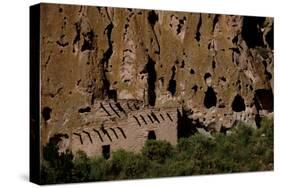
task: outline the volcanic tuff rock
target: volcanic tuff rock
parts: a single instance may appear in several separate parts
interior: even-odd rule
[[[65,141],[60,143],[61,150],[69,148],[75,151],[82,150],[91,155],[95,155],[103,150],[100,145],[111,145],[112,149],[124,148],[129,150],[138,151],[148,137],[168,140],[174,144],[179,136],[187,136],[187,132],[193,130],[179,127],[187,123],[203,128],[209,131],[223,131],[230,128],[240,121],[258,125],[259,116],[273,112],[273,18],[239,16],[162,11],[158,10],[146,10],[47,4],[41,4],[41,63],[41,145],[46,144],[50,138],[57,134],[68,134],[60,139]]]

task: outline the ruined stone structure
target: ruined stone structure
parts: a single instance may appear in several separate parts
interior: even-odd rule
[[[210,132],[215,131],[225,132],[240,121],[258,127],[259,117],[263,115],[273,115],[273,18],[251,17],[162,11],[158,10],[145,10],[47,4],[41,4],[41,62],[41,146],[45,145],[54,136],[59,137],[58,145],[61,151],[69,149],[75,153],[81,149],[90,156],[103,155],[108,158],[111,152],[121,148],[136,152],[140,150],[147,139],[164,139],[175,145],[179,137],[187,137],[200,129]]]

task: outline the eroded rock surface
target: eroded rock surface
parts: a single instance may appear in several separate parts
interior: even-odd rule
[[[48,4],[41,4],[41,13],[41,145],[45,145],[54,135],[64,135],[60,142],[60,151],[69,149],[74,152],[81,150],[92,156],[99,155],[122,148],[133,151],[140,151],[146,139],[165,139],[175,144],[180,137],[187,137],[200,129],[208,131],[223,131],[230,128],[240,121],[253,125],[257,123],[257,116],[273,113],[273,18],[253,17],[207,14],[162,11],[95,7]]]

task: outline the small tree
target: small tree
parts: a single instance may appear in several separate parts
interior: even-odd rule
[[[155,161],[159,163],[164,163],[166,159],[167,159],[173,156],[174,150],[172,146],[169,142],[165,141],[153,140],[147,140],[142,151],[143,156],[144,156],[153,161]]]

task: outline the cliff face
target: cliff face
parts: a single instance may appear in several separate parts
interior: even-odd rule
[[[95,133],[99,143],[95,146],[103,145],[100,138],[99,134],[105,135],[110,134],[103,131],[104,127],[113,129],[119,127],[126,133],[133,135],[129,139],[116,144],[116,148],[140,148],[147,136],[146,131],[153,130],[162,138],[175,143],[176,137],[180,135],[179,118],[185,112],[189,112],[187,117],[210,130],[220,131],[233,127],[237,121],[247,122],[253,125],[258,124],[258,116],[273,112],[273,18],[252,17],[176,12],[153,10],[144,10],[46,4],[41,4],[41,107],[42,111],[41,126],[41,144],[43,145],[54,135],[60,133],[66,134],[65,148],[79,149],[83,141],[82,132],[90,144],[94,142],[90,132],[94,129],[102,133]],[[171,113],[174,128],[159,128],[153,126],[145,129],[141,128],[145,121],[139,114],[153,112],[159,110],[157,118],[162,119],[160,112],[164,113],[163,121],[168,121],[161,124],[169,126],[169,117],[166,113]],[[88,144],[83,150],[94,156],[95,154]],[[132,145],[128,144],[137,138],[141,139]],[[108,143],[112,142],[112,138],[107,137]],[[170,136],[164,130],[172,132]],[[163,130],[159,135],[156,130]],[[112,135],[117,135],[111,130]],[[155,118],[152,124],[157,122]]]

